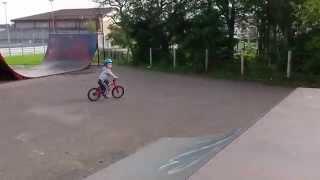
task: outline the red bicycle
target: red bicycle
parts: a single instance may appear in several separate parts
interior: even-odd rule
[[[107,91],[111,93],[114,98],[119,99],[123,97],[125,92],[125,88],[117,84],[117,80],[115,78],[112,82],[111,84],[110,82],[107,88]],[[98,101],[103,95],[106,99],[107,98],[104,94],[104,93],[100,86],[99,87],[90,89],[88,92],[88,99],[93,102]]]

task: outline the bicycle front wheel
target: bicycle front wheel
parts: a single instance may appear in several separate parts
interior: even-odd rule
[[[112,96],[117,99],[121,98],[121,96],[122,98],[125,92],[124,87],[120,86],[117,86],[113,88],[112,92]]]

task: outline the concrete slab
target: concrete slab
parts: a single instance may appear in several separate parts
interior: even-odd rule
[[[255,83],[206,79],[192,76],[177,75],[140,70],[126,67],[114,67],[114,72],[120,76],[119,83],[126,87],[126,94],[121,100],[104,99],[92,104],[87,98],[87,91],[97,85],[97,78],[101,70],[94,67],[89,69],[75,73],[1,84],[0,89],[0,180],[77,180],[90,175],[134,153],[141,148],[164,137],[201,137],[213,134],[223,134],[238,128],[247,129],[290,93],[292,89],[262,85]]]
[[[217,136],[197,138],[163,138],[155,143],[148,146],[131,156],[114,164],[107,168],[87,178],[86,180],[103,180],[107,179],[118,180],[123,180],[127,179],[134,180],[184,180],[189,177],[225,147],[232,142],[235,138],[239,136],[241,131],[240,130],[235,130],[223,136]]]
[[[190,180],[258,180],[315,180],[320,179],[320,160],[319,156],[320,148],[320,90],[316,89],[298,89],[277,106],[261,120],[238,139],[219,154],[204,167],[193,176]]]

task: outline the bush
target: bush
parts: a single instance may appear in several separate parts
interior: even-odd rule
[[[292,56],[294,57],[293,62],[294,63],[293,67],[295,72],[302,73],[308,75],[320,75],[320,29],[318,29],[307,33],[303,34],[298,37],[294,51],[295,54]]]

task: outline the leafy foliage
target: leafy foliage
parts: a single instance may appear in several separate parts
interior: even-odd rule
[[[162,64],[170,64],[172,56],[172,47],[178,46],[179,65],[203,69],[203,61],[205,54],[205,49],[209,49],[210,65],[227,64],[231,62],[237,62],[234,52],[237,41],[235,38],[236,31],[240,29],[247,29],[253,27],[257,29],[257,51],[250,50],[250,61],[254,61],[268,67],[273,71],[284,71],[286,66],[288,50],[294,50],[295,64],[294,69],[296,72],[316,74],[320,66],[318,53],[319,49],[320,34],[316,33],[320,25],[320,0],[147,0],[95,0],[105,6],[117,8],[117,13],[113,18],[116,25],[112,29],[113,31],[110,36],[118,44],[131,49],[135,63],[147,63],[149,56],[149,48],[153,48],[155,52],[154,62]]]
[[[320,1],[318,0],[305,0],[303,4],[301,6],[297,7],[297,12],[298,16],[302,22],[308,26],[316,26],[320,24]]]

